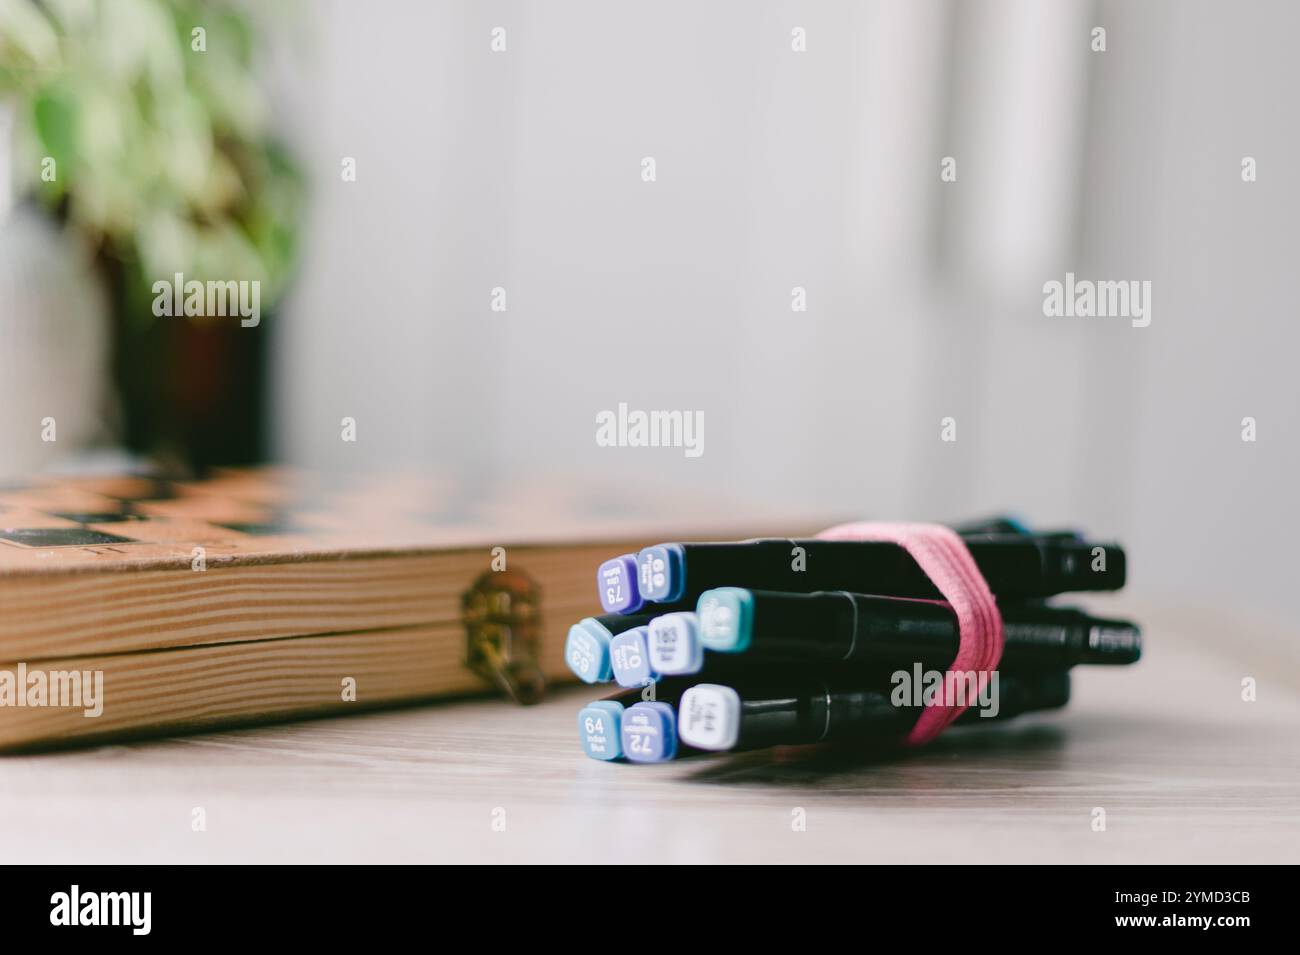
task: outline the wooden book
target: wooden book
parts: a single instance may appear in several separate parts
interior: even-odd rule
[[[594,573],[600,561],[662,539],[790,535],[815,529],[817,521],[788,521],[782,526],[673,501],[637,502],[636,517],[585,489],[536,484],[499,494],[420,477],[314,477],[280,470],[220,471],[199,482],[135,476],[48,478],[0,488],[0,748],[12,749],[324,714],[479,692],[504,692],[526,703],[538,698],[545,681],[568,680],[562,647],[570,624],[598,612]]]

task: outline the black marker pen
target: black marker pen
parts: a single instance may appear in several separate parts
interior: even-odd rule
[[[947,603],[839,592],[793,594],[728,587],[706,591],[700,598],[696,612],[699,641],[706,650],[745,655],[746,659],[818,662],[853,661],[862,662],[907,660],[946,665],[955,657],[959,640],[957,617]],[[1095,617],[1076,609],[1012,603],[1001,606],[1004,634],[1003,667],[1067,668],[1077,664],[1125,665],[1138,661],[1141,651],[1141,631],[1133,622]]]
[[[725,586],[798,593],[832,590],[928,598],[940,596],[911,556],[897,544],[883,542],[763,539],[739,542],[663,544],[643,549],[637,557],[637,589],[642,600],[659,602],[697,599],[704,591]],[[1073,539],[1012,536],[966,538],[968,549],[993,593],[1004,598],[1043,597],[1065,592],[1117,590],[1124,585],[1126,566],[1124,551],[1116,544],[1101,544]]]
[[[751,749],[849,739],[896,744],[902,741],[919,718],[920,706],[893,704],[891,689],[881,688],[878,682],[867,686],[832,677],[826,680],[794,679],[785,684],[698,684],[683,692],[678,709],[678,731],[683,742],[702,750],[722,751]],[[996,684],[998,709],[994,717],[980,717],[978,709],[969,709],[958,722],[977,722],[986,719],[1005,719],[1031,711],[1062,707],[1069,699],[1069,676],[1067,672],[1011,674],[998,672]]]

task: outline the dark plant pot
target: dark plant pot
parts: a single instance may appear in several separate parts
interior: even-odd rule
[[[199,318],[152,316],[151,301],[138,291],[149,286],[135,277],[132,267],[115,259],[104,258],[113,306],[113,376],[120,402],[120,434],[125,448],[200,471],[216,465],[249,465],[265,460],[267,341],[272,316],[264,315],[257,327],[244,328],[237,317]]]

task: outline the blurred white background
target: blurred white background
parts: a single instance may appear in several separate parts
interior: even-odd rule
[[[1038,524],[1078,524],[1129,543],[1134,588],[1289,615],[1300,470],[1300,415],[1295,368],[1300,332],[1294,289],[1296,234],[1300,7],[1285,3],[656,3],[408,3],[320,4],[315,35],[300,38],[279,72],[286,113],[315,172],[316,201],[302,281],[278,329],[279,447],[294,460],[342,464],[337,420],[354,413],[366,454],[524,481],[538,473],[577,472],[613,485],[633,477],[866,516],[951,518],[1010,508]],[[594,414],[625,400],[633,408],[702,409],[706,454],[596,447]],[[1081,277],[1152,281],[1152,325],[1139,330],[1120,319],[1043,317],[1043,284],[1072,270]],[[940,442],[940,417],[957,417],[958,442]],[[957,157],[957,183],[940,182],[942,156]],[[789,311],[792,286],[807,288],[807,313]],[[356,156],[357,182],[341,183],[341,156]],[[490,52],[490,29],[507,29],[507,53]],[[490,311],[492,287],[507,288],[508,312]],[[655,156],[658,182],[641,182],[641,157]],[[1258,182],[1242,182],[1242,157],[1257,157]],[[1240,438],[1243,416],[1258,418],[1257,443]],[[1106,52],[1091,52],[1093,26],[1106,27]],[[793,27],[806,29],[807,52],[789,49]]]
[[[286,458],[313,464],[431,464],[516,482],[568,472],[611,486],[637,477],[790,506],[877,517],[954,518],[1010,509],[1039,524],[1077,524],[1130,545],[1134,591],[1271,615],[1290,634],[1300,456],[1296,250],[1300,6],[1284,2],[680,2],[335,2],[311,3],[308,30],[285,18],[273,72],[284,123],[311,169],[314,188],[304,267],[289,306],[276,320],[277,446]],[[1069,270],[1081,278],[1152,281],[1152,325],[1133,329],[1125,319],[1044,318],[1042,285]],[[623,402],[635,408],[703,410],[706,453],[596,447],[595,414]],[[358,445],[338,441],[341,416],[357,417]],[[940,182],[941,157],[957,158],[957,182]],[[940,418],[957,418],[957,442],[940,441]],[[356,157],[357,182],[340,181],[341,157]],[[1258,442],[1241,441],[1242,417],[1258,419]],[[1258,182],[1241,181],[1242,157],[1257,158]],[[808,311],[791,312],[792,287],[807,288]],[[508,312],[489,309],[494,286],[507,289]],[[507,52],[490,51],[492,28],[506,28]],[[644,156],[656,158],[658,181],[640,180]],[[807,52],[791,51],[793,28],[806,29]],[[1095,26],[1106,28],[1106,52],[1090,50]]]

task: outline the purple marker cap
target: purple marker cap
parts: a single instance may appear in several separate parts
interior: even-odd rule
[[[666,702],[638,702],[624,711],[621,728],[621,742],[624,756],[632,762],[653,763],[674,759],[677,749],[677,734],[675,714],[672,707]]]
[[[628,614],[636,611],[644,604],[636,584],[637,568],[636,555],[626,554],[619,557],[608,560],[601,564],[597,572],[598,593],[603,609],[608,613]]]

